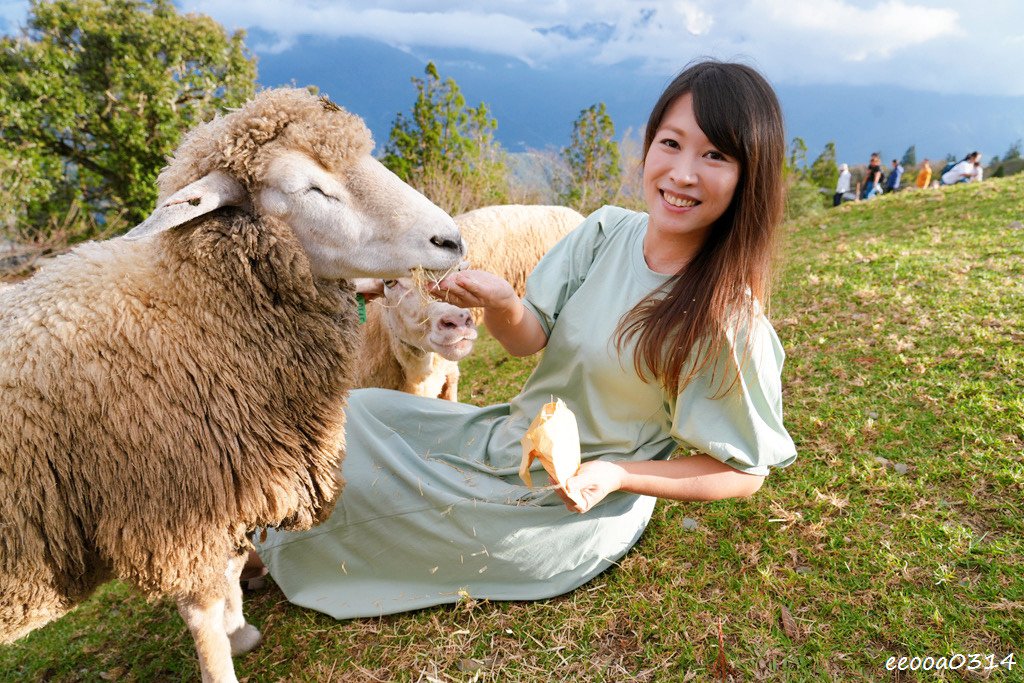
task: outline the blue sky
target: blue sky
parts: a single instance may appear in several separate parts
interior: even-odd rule
[[[1019,0],[880,0],[541,0],[376,0],[371,3],[346,0],[178,0],[179,9],[206,13],[230,28],[258,29],[264,38],[253,47],[258,54],[283,50],[308,36],[370,38],[402,49],[459,48],[517,60],[539,69],[568,58],[595,66],[632,61],[654,70],[676,70],[682,54],[745,58],[760,67],[773,82],[799,84],[893,85],[950,94],[1024,95],[1024,74],[1020,56],[1024,51],[1024,3]],[[0,0],[0,31],[11,33],[27,16],[27,1]]]
[[[813,155],[829,139],[839,138],[841,155],[857,159],[883,147],[885,156],[898,155],[915,142],[929,156],[988,145],[987,154],[1001,154],[1024,130],[1024,0],[610,0],[375,0],[368,2],[345,0],[176,0],[180,11],[208,14],[229,29],[246,29],[248,45],[259,58],[261,74],[282,73],[301,61],[309,66],[291,76],[299,85],[339,83],[338,64],[327,61],[316,71],[317,50],[354,41],[374,41],[410,58],[405,67],[431,59],[463,86],[472,104],[481,99],[511,113],[511,103],[502,102],[502,90],[562,87],[568,98],[573,90],[587,92],[546,126],[570,124],[572,112],[598,101],[622,100],[631,73],[647,89],[636,98],[656,97],[658,87],[695,56],[742,60],[759,68],[780,91],[795,133],[807,137]],[[422,67],[372,75],[400,93],[377,93],[391,109],[380,113],[374,134],[382,138],[402,96],[411,103],[409,76],[422,74]],[[27,17],[28,1],[0,0],[0,32],[14,33]],[[618,110],[629,125],[643,120],[622,105]],[[351,77],[347,82],[326,93],[352,93]],[[513,127],[510,113],[497,118]],[[651,102],[644,101],[636,109],[642,113]]]
[[[258,28],[275,37],[259,49],[281,49],[307,34],[370,38],[405,48],[454,47],[509,57],[539,68],[569,58],[597,66],[633,60],[658,70],[676,71],[681,55],[711,54],[723,58],[739,56],[752,60],[777,83],[806,84],[894,85],[944,93],[1024,95],[1024,3],[1019,0],[940,1],[866,0],[605,0],[501,0],[379,0],[372,3],[313,0],[203,0],[180,2],[184,10],[202,11],[229,27]]]

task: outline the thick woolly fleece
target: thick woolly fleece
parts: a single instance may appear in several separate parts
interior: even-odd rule
[[[583,222],[584,216],[571,208],[545,205],[494,205],[466,212],[453,217],[467,246],[467,257],[472,268],[499,274],[509,282],[520,297],[524,296],[526,280],[544,254],[573,229]]]
[[[363,120],[323,98],[314,97],[305,89],[276,89],[261,94],[236,111],[198,127],[187,133],[165,169],[158,178],[159,202],[180,189],[215,170],[225,171],[250,190],[259,185],[266,174],[268,164],[283,151],[299,151],[307,154],[333,173],[343,171],[361,157],[369,156],[373,148],[372,137]]]
[[[4,515],[0,544],[0,642],[9,642],[68,611],[105,579],[116,575],[148,593],[177,597],[223,589],[225,558],[249,546],[245,533],[265,525],[302,530],[327,517],[343,482],[338,474],[344,448],[342,412],[358,337],[353,291],[347,284],[314,280],[305,254],[287,226],[233,209],[224,209],[152,239],[85,244],[53,262],[28,281],[0,290],[0,508]],[[333,170],[373,147],[363,122],[330,103],[296,90],[255,99],[241,110],[193,130],[159,180],[162,197],[217,168],[226,169],[247,184],[257,186],[273,148],[300,148]]]

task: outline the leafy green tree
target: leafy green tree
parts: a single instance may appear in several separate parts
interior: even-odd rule
[[[917,166],[916,151],[916,145],[911,145],[904,154],[900,162],[904,169],[908,171],[916,167]]]
[[[74,201],[99,214],[121,211],[134,222],[149,214],[156,197],[155,178],[184,130],[212,117],[219,110],[240,105],[254,92],[256,68],[244,45],[242,31],[229,37],[220,25],[206,15],[179,15],[171,0],[32,0],[27,28],[21,36],[0,38],[0,157],[12,158],[28,190],[18,211],[28,221],[67,211]]]
[[[619,145],[615,140],[614,123],[603,102],[582,110],[573,124],[573,129],[569,146],[561,150],[562,161],[566,164],[568,176],[560,181],[559,199],[563,204],[574,207],[586,214],[605,204],[613,203],[618,196],[622,183],[621,155]]]
[[[815,187],[828,189],[829,193],[827,197],[831,202],[831,191],[835,188],[839,173],[836,161],[836,147],[834,141],[829,141],[825,146],[823,150],[810,166],[809,175],[811,181]]]
[[[411,114],[399,113],[395,120],[381,161],[398,176],[415,187],[444,209],[453,214],[484,205],[504,202],[508,194],[508,168],[504,153],[493,137],[497,124],[484,102],[470,109],[456,82],[452,78],[442,79],[435,65],[430,61],[425,70],[426,78],[412,78],[418,93]]]

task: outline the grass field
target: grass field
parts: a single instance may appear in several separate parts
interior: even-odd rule
[[[496,603],[472,600],[398,616],[342,622],[288,604],[275,586],[247,598],[247,615],[265,633],[261,648],[235,661],[238,675],[249,680],[395,681],[841,681],[1024,680],[1024,182],[1024,176],[944,189],[899,193],[787,225],[771,316],[788,354],[784,374],[786,421],[801,453],[795,465],[774,473],[752,499],[707,504],[660,502],[647,534],[619,565],[570,595],[535,603]],[[198,675],[192,643],[172,603],[147,603],[120,583],[111,583],[71,615],[0,650],[0,680],[183,680]],[[463,366],[462,400],[480,404],[508,399],[524,381],[532,365],[505,356],[490,339]],[[959,655],[984,657],[949,660],[956,671],[888,671],[888,658]]]

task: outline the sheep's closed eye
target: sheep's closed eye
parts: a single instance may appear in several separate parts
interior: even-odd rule
[[[312,185],[306,189],[305,194],[313,193],[318,194],[328,199],[335,201],[340,201],[340,199],[327,193],[318,186]]]

